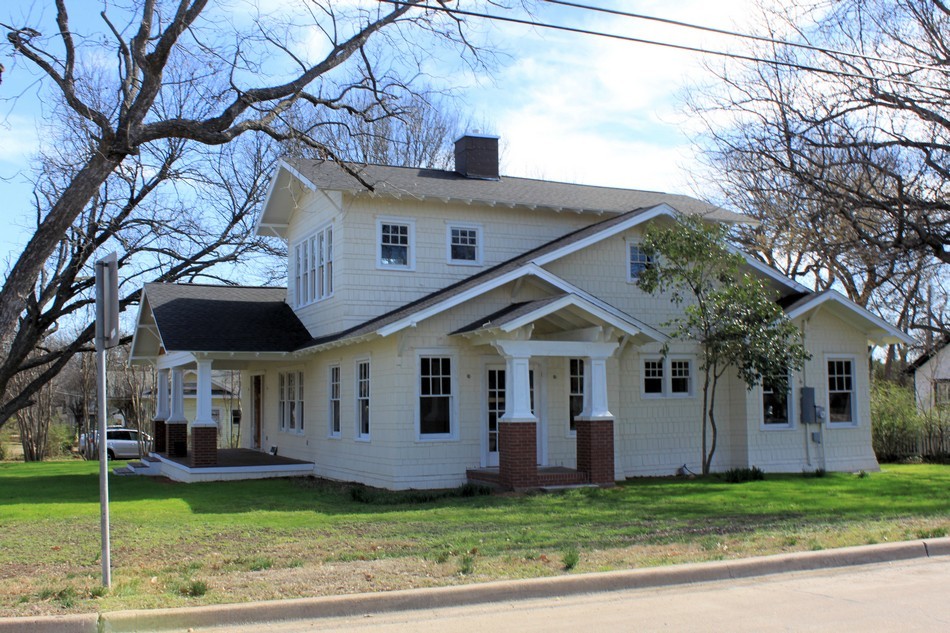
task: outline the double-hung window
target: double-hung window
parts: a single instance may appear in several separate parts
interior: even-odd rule
[[[448,251],[448,263],[475,265],[480,264],[482,260],[481,227],[473,225],[449,225],[447,229]]]
[[[645,359],[642,366],[643,382],[643,394],[651,396],[661,396],[664,392],[664,363],[661,357],[656,359]]]
[[[295,287],[296,305],[300,307],[328,297],[333,293],[333,232],[331,226],[327,226],[308,237],[295,245]]]
[[[950,410],[950,380],[944,379],[937,379],[934,384],[934,404],[937,409],[941,411],[946,410]]]
[[[452,423],[454,404],[453,399],[452,358],[443,356],[421,356],[420,360],[419,407],[419,433],[422,438],[447,437],[452,435]]]
[[[329,368],[328,401],[329,435],[332,437],[340,437],[341,433],[341,370],[339,365],[331,365]]]
[[[653,258],[645,253],[637,243],[628,242],[627,246],[628,250],[628,258],[627,279],[631,282],[636,282],[642,273],[653,264]]]
[[[369,439],[370,435],[370,360],[363,360],[356,363],[356,409],[357,437],[361,439]]]
[[[412,270],[414,266],[414,224],[413,220],[381,219],[377,223],[377,237],[378,259],[377,264],[379,268]]]
[[[852,359],[836,358],[829,358],[827,362],[828,394],[828,419],[830,423],[857,424],[856,414],[854,410],[855,402],[855,380],[854,363]]]
[[[641,387],[641,393],[646,397],[688,397],[693,395],[693,361],[687,358],[651,357],[643,359],[641,367],[642,382]]]
[[[576,418],[582,413],[584,404],[584,377],[585,365],[583,359],[573,358],[569,360],[569,406],[570,412],[569,429],[572,433],[576,431]]]
[[[303,372],[280,372],[278,376],[279,387],[278,392],[278,418],[280,430],[288,432],[302,433],[304,429],[304,378]]]
[[[767,376],[762,382],[763,424],[769,428],[788,428],[792,426],[792,417],[790,408],[792,383],[790,378],[786,380],[784,385],[778,383],[782,381],[771,380]]]

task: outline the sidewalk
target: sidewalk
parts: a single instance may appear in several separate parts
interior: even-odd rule
[[[461,586],[376,593],[173,609],[124,611],[72,616],[29,618],[0,618],[0,633],[18,632],[45,633],[78,633],[180,630],[218,625],[243,625],[304,619],[341,617],[452,606],[470,605],[706,582],[792,572],[950,555],[950,537],[745,559],[611,572],[570,575],[527,580],[494,582]]]

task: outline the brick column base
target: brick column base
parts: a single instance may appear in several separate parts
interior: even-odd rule
[[[166,452],[169,457],[183,457],[187,456],[187,423],[166,423]]]
[[[157,419],[153,421],[153,434],[152,432],[153,442],[152,451],[156,453],[165,453],[167,450],[166,421]]]
[[[577,470],[587,474],[590,483],[602,485],[615,483],[613,419],[602,419],[590,420],[576,419],[575,423],[576,433],[576,453]]]
[[[192,429],[192,449],[190,462],[192,467],[209,466],[217,465],[217,427],[213,426],[194,426]]]
[[[499,422],[498,424],[499,440],[499,468],[500,482],[503,487],[510,489],[519,489],[536,487],[538,483],[537,469],[536,422]]]

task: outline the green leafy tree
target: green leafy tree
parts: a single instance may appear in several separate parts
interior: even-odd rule
[[[717,444],[716,397],[720,380],[731,367],[749,389],[764,381],[777,391],[787,391],[789,370],[799,370],[808,356],[798,330],[785,316],[774,295],[761,281],[748,273],[745,258],[727,245],[727,227],[684,216],[671,225],[654,224],[647,229],[641,248],[653,262],[639,277],[638,287],[652,294],[668,293],[676,306],[683,306],[682,313],[664,325],[671,328],[673,338],[695,341],[700,347],[700,368],[703,372],[702,427],[702,473],[709,474]]]

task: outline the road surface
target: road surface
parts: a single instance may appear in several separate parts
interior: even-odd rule
[[[510,631],[522,633],[604,633],[633,631],[762,632],[780,631],[879,632],[950,632],[950,556],[707,583],[470,606],[365,615],[361,617],[318,619],[238,627],[190,629],[202,633],[297,633],[321,631],[341,631],[361,633],[500,633]]]

